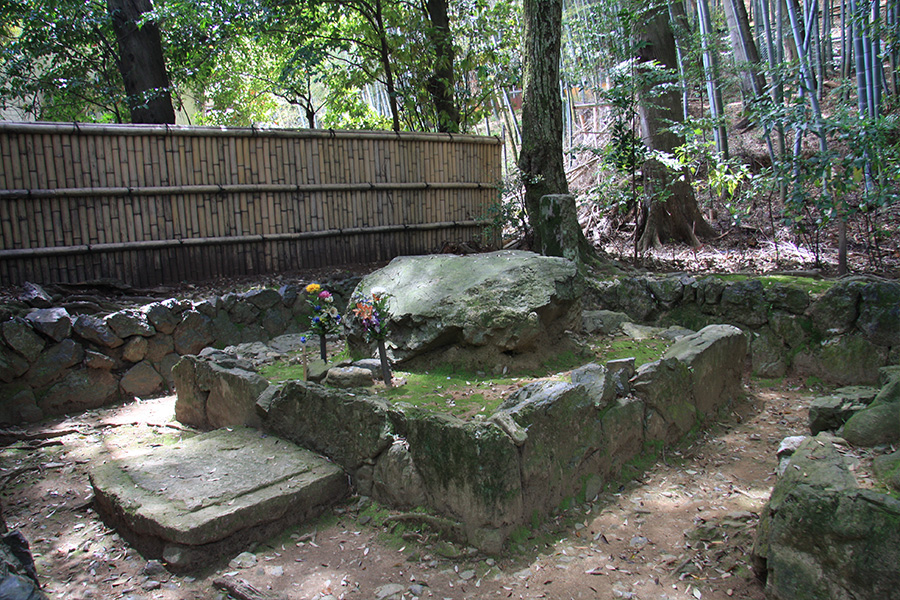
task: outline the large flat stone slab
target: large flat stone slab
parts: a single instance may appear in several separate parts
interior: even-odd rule
[[[96,508],[122,535],[148,558],[163,558],[173,570],[183,570],[205,565],[224,553],[237,554],[245,544],[261,540],[318,514],[327,506],[345,496],[348,491],[347,477],[341,468],[322,457],[286,441],[249,428],[220,429],[183,440],[176,445],[149,448],[142,454],[111,460],[94,468],[91,473]]]

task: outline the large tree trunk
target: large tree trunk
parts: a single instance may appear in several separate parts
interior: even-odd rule
[[[639,229],[638,250],[644,251],[668,240],[683,242],[696,246],[701,238],[713,236],[715,232],[701,216],[692,188],[685,179],[687,173],[671,173],[658,161],[651,158],[642,167],[646,199],[642,217],[638,224]],[[670,153],[684,141],[669,129],[669,122],[681,122],[683,113],[681,94],[675,85],[659,95],[650,94],[650,88],[642,87],[639,113],[643,143],[650,149]],[[642,27],[637,33],[639,44],[638,61],[645,62],[655,60],[671,70],[677,67],[675,40],[666,10],[654,9],[642,22]]]
[[[540,198],[550,194],[567,194],[568,190],[563,161],[563,135],[562,104],[559,88],[560,76],[559,69],[561,36],[562,0],[523,0],[524,35],[523,72],[522,141],[518,164],[522,174],[525,191],[525,207],[534,236],[533,249],[539,253],[544,249],[540,234]]]
[[[455,60],[452,36],[450,29],[447,0],[426,0],[426,6],[427,12],[432,25],[428,33],[431,43],[434,47],[435,57],[433,72],[426,85],[433,102],[436,114],[438,131],[456,133],[460,131],[460,115],[454,99],[454,86],[455,82],[454,65]]]
[[[150,0],[107,0],[107,8],[111,17],[119,48],[118,66],[122,76],[133,123],[175,124],[175,114],[171,98],[170,86],[162,49],[159,29],[154,22],[142,22],[144,14],[152,9]]]

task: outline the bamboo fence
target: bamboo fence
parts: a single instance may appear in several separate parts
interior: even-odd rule
[[[293,271],[304,268],[388,260],[394,256],[435,252],[448,243],[477,239],[483,234],[483,218],[498,198],[501,142],[496,138],[441,134],[315,130],[0,122],[0,279],[5,283],[71,283],[110,277],[136,286],[237,275]]]

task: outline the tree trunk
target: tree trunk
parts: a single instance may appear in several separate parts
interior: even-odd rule
[[[163,54],[159,29],[154,22],[143,22],[142,16],[152,10],[150,0],[107,0],[107,9],[112,21],[119,49],[118,66],[122,76],[133,123],[175,124],[175,114],[171,98],[170,86]]]
[[[435,58],[432,76],[428,79],[426,87],[434,105],[438,131],[443,132],[458,133],[460,129],[460,113],[455,103],[454,92],[455,79],[454,70],[454,63],[455,59],[452,36],[449,25],[448,8],[447,0],[426,0],[426,8],[431,24],[428,35],[435,52]]]
[[[698,246],[700,238],[711,237],[715,232],[702,217],[692,189],[683,174],[669,173],[662,163],[651,158],[642,167],[646,197],[642,219],[638,226],[640,237],[636,244],[639,250],[644,251],[667,240],[679,241]],[[641,86],[642,101],[639,106],[639,113],[643,143],[650,149],[670,153],[684,141],[667,127],[670,121],[681,122],[683,113],[681,95],[676,86],[672,86],[662,94],[653,95],[648,87]],[[641,29],[637,32],[640,62],[656,61],[673,70],[677,65],[675,42],[667,11],[656,9],[643,20]]]
[[[543,252],[543,242],[539,233],[540,200],[544,195],[568,193],[563,161],[563,134],[562,105],[559,88],[560,76],[559,68],[561,36],[562,0],[523,0],[524,37],[523,94],[520,155],[518,163],[523,177],[526,211],[534,235],[533,250]]]
[[[743,0],[724,0],[723,5],[729,32],[731,44],[734,54],[734,59],[740,73],[740,84],[745,111],[749,104],[761,96],[765,89],[765,82],[758,70],[760,61],[758,49],[751,33],[748,14]]]

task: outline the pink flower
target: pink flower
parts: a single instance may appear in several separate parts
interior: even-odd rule
[[[319,298],[324,300],[331,297],[332,295],[329,291],[325,290],[322,290],[318,295]]]

